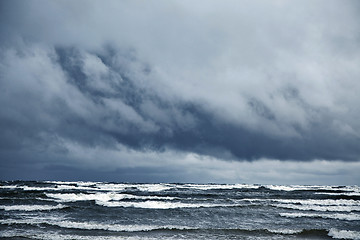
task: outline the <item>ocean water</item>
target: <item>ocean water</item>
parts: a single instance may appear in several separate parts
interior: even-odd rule
[[[11,182],[0,182],[0,239],[151,239],[295,239],[360,239],[360,188],[356,186],[296,186],[228,184],[153,184],[108,183],[100,182],[62,182],[48,181],[44,182],[15,181]]]

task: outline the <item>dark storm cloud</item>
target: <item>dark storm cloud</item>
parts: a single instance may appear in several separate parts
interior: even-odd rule
[[[217,159],[249,161],[263,159],[311,161],[317,159],[351,161],[358,161],[360,152],[359,96],[360,30],[358,22],[358,4],[354,1],[315,1],[310,3],[278,1],[268,3],[252,1],[218,3],[211,1],[201,3],[159,1],[155,4],[138,1],[108,2],[106,6],[94,1],[87,2],[2,1],[0,19],[1,44],[0,77],[1,96],[0,125],[0,163],[8,168],[32,163],[50,168],[60,162],[63,166],[74,167],[99,166],[93,162],[100,161],[108,168],[144,167],[149,170],[159,165],[156,159],[176,158],[180,161],[187,153],[213,157]],[[140,160],[150,153],[148,162]],[[101,155],[111,160],[101,160]],[[124,159],[135,162],[128,164]]]
[[[168,147],[180,150],[223,157],[221,151],[227,150],[234,156],[241,160],[250,160],[264,157],[277,159],[310,160],[318,158],[323,159],[330,159],[355,160],[360,151],[357,140],[344,136],[339,140],[326,122],[316,123],[306,131],[300,128],[296,129],[300,137],[274,136],[231,123],[226,122],[200,105],[192,102],[170,102],[148,89],[143,89],[135,84],[130,71],[122,66],[116,67],[111,65],[111,54],[107,51],[102,55],[82,53],[73,48],[55,48],[51,62],[63,76],[56,96],[50,96],[50,101],[44,100],[42,95],[52,86],[34,85],[23,88],[18,97],[7,95],[3,102],[9,102],[2,112],[4,116],[1,123],[5,133],[2,138],[4,148],[16,147],[16,143],[26,140],[26,144],[47,144],[56,140],[56,136],[76,141],[90,146],[101,145],[108,147],[116,141],[139,150],[144,148],[154,150],[161,150]],[[249,108],[255,115],[270,121],[277,121],[273,112],[261,101],[251,98],[247,103]],[[86,72],[86,61],[92,57],[95,62],[108,70],[99,78]],[[72,98],[66,99],[61,92],[66,90],[63,85],[71,89],[80,100]],[[299,101],[296,91],[284,92],[289,100],[294,99]],[[5,91],[19,91],[22,87],[15,85],[12,90],[4,81]],[[9,119],[11,111],[24,118],[21,123],[19,118]],[[122,57],[127,61],[138,61],[133,57],[126,54]],[[143,77],[147,81],[147,71],[144,64]],[[85,101],[80,106],[76,106],[77,101]],[[23,76],[25,81],[29,81],[30,76]],[[95,82],[101,80],[102,86]],[[87,111],[84,115],[78,111]],[[42,114],[49,115],[43,118]],[[28,89],[32,87],[37,89]]]

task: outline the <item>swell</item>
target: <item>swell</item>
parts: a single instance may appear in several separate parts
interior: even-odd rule
[[[15,205],[7,206],[2,205],[1,204],[0,209],[7,211],[47,211],[64,208],[67,207],[61,204],[57,204],[59,205]]]
[[[332,219],[336,220],[355,221],[360,221],[360,214],[349,213],[347,214],[338,213],[334,214],[306,213],[280,213],[279,215],[283,217],[292,218],[313,218]]]
[[[199,228],[186,226],[166,225],[168,226],[145,225],[131,225],[109,224],[90,222],[61,221],[49,220],[49,219],[41,221],[35,219],[27,220],[0,220],[1,225],[16,226],[31,225],[37,227],[56,227],[60,229],[78,229],[91,231],[95,231],[116,232],[168,232],[207,233],[233,233],[249,235],[288,235],[311,236],[320,236],[327,237],[330,230],[324,229],[259,229],[225,228]]]

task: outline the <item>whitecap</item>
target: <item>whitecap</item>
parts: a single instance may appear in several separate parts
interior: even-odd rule
[[[66,185],[66,184],[64,185],[57,185],[54,187],[49,187],[41,186],[36,187],[30,186],[20,186],[16,185],[0,186],[0,188],[5,189],[21,189],[25,191],[50,191],[69,190],[97,190],[95,189],[90,187],[80,186]]]
[[[243,198],[245,199],[240,199],[234,200],[239,202],[239,201],[258,202],[266,202],[271,203],[292,204],[311,205],[328,206],[360,206],[360,201],[358,200],[346,199],[336,199],[338,200],[330,199],[263,199],[253,198],[255,199],[249,198]]]
[[[298,210],[307,211],[328,211],[339,212],[343,212],[360,211],[360,206],[328,206],[310,205],[306,205],[286,204],[275,204],[271,206],[273,206],[281,208],[285,208]]]
[[[131,207],[135,208],[156,209],[166,209],[187,208],[198,208],[202,207],[206,208],[217,207],[230,207],[239,206],[239,204],[223,204],[201,203],[193,203],[171,202],[155,201],[133,202],[126,202],[100,201],[96,201],[96,204],[107,207],[126,207],[124,208]]]
[[[200,190],[218,190],[225,189],[223,190],[229,189],[227,190],[234,189],[258,189],[259,187],[258,185],[244,184],[183,184],[185,185],[180,185],[176,187],[179,188],[186,188]]]
[[[87,201],[92,201],[90,200],[103,201],[119,200],[128,199],[148,199],[167,200],[171,200],[175,199],[174,197],[150,196],[139,196],[128,194],[121,194],[113,192],[106,192],[108,193],[103,193],[87,194],[81,193],[77,194],[73,193],[46,193],[46,196],[52,198],[56,201],[61,202],[66,202]]]
[[[2,209],[6,211],[45,211],[49,210],[60,209],[66,207],[63,205],[59,204],[55,206],[51,205],[18,205],[6,206],[4,205],[0,206],[0,209]]]
[[[343,220],[352,221],[356,221],[360,220],[360,215],[358,214],[351,213],[349,214],[325,214],[307,213],[280,213],[279,215],[283,217],[294,218],[308,217],[309,218],[317,218],[332,219]]]
[[[78,235],[66,234],[62,234],[58,232],[52,232],[48,231],[45,233],[31,230],[27,230],[26,233],[21,232],[12,230],[7,230],[0,232],[0,238],[10,238],[15,239],[22,238],[26,237],[26,239],[47,240],[120,240],[118,239],[125,240],[142,240],[146,239],[151,240],[155,240],[159,238],[154,238],[142,236],[121,236],[121,238],[118,237],[120,236],[113,236],[101,235],[97,236],[91,235]]]
[[[359,240],[360,238],[360,233],[359,231],[341,230],[340,230],[333,228],[331,230],[330,228],[328,235],[335,239],[346,239]]]
[[[308,191],[310,190],[315,191],[319,190],[326,191],[338,191],[355,192],[359,193],[360,192],[360,188],[357,186],[331,186],[313,185],[265,185],[263,186],[271,190],[282,191],[300,191],[298,190],[304,191]]]
[[[1,189],[12,189],[21,188],[21,186],[13,185],[2,185],[4,186],[0,186]]]
[[[174,187],[176,185],[172,184],[126,184],[118,183],[120,184],[112,183],[98,183],[95,185],[98,189],[108,191],[122,191],[127,189],[128,188],[134,188],[140,190],[138,191],[151,192],[158,192],[168,190]]]
[[[303,229],[298,230],[290,229],[268,229],[266,230],[272,233],[281,234],[288,235],[297,234],[303,232]]]
[[[358,192],[335,192],[337,193],[331,192],[316,192],[315,194],[321,195],[325,195],[340,196],[342,195],[347,196],[360,196],[360,193]]]
[[[96,183],[95,186],[97,189],[105,191],[122,191],[128,188],[133,186],[129,184],[122,184],[106,183]]]
[[[273,201],[281,203],[289,203],[307,205],[313,205],[332,206],[360,206],[360,202],[359,200],[345,199],[336,199],[338,200],[330,199],[305,199],[307,200],[299,199],[270,199]]]
[[[174,186],[170,184],[140,184],[135,186],[138,190],[142,191],[151,192],[158,192],[172,189]]]
[[[190,229],[194,229],[186,226],[168,225],[138,225],[140,224],[127,225],[114,223],[110,223],[86,222],[82,222],[63,220],[59,220],[51,218],[45,219],[47,218],[31,218],[29,219],[14,219],[0,220],[0,224],[26,224],[30,225],[47,224],[55,226],[58,226],[62,228],[74,229],[93,230],[99,230],[119,232],[133,232],[148,231],[164,229],[170,229],[170,230],[174,229],[179,230]]]

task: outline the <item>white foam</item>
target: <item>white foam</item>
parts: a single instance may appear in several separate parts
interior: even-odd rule
[[[46,181],[44,182],[49,183],[63,185],[70,185],[87,186],[91,186],[102,182],[92,182],[76,181]]]
[[[349,239],[356,240],[360,239],[360,232],[356,231],[344,230],[338,230],[334,228],[333,228],[329,231],[328,235],[335,239]]]
[[[168,190],[174,187],[176,185],[172,184],[122,184],[104,183],[101,183],[94,185],[98,188],[102,190],[109,191],[122,191],[126,189],[127,188],[135,188],[139,190],[139,191],[154,192],[158,192]]]
[[[57,185],[54,187],[40,187],[22,186],[14,185],[4,186],[0,186],[0,188],[5,189],[21,189],[25,191],[50,191],[69,190],[98,190],[93,188],[84,186],[78,186],[68,185],[64,184],[66,185]]]
[[[0,220],[0,224],[26,224],[30,225],[47,224],[64,228],[73,229],[96,230],[100,230],[120,232],[130,232],[149,231],[161,229],[175,229],[179,230],[190,229],[194,229],[186,226],[167,225],[165,226],[149,225],[140,225],[136,224],[132,225],[126,225],[113,223],[109,223],[105,224],[106,223],[88,222],[80,222],[64,220],[60,220],[52,218],[30,218],[28,219],[14,219]]]
[[[131,207],[135,208],[156,209],[165,209],[186,208],[198,208],[202,207],[206,208],[217,207],[228,207],[239,206],[239,204],[222,204],[200,203],[191,203],[171,202],[155,201],[133,202],[118,202],[100,201],[96,201],[96,204],[103,206],[110,207],[126,207],[124,208]]]
[[[133,187],[133,185],[127,184],[121,184],[105,183],[98,183],[94,186],[97,188],[104,191],[122,191],[126,189],[126,188]]]
[[[181,189],[194,189],[203,190],[226,189],[256,189],[261,187],[257,185],[243,184],[166,184],[162,183],[158,184],[116,184],[104,183],[102,184],[96,184],[96,188],[97,187],[102,190],[113,191],[125,190],[127,188],[135,188],[141,191],[152,192],[157,192],[169,190],[174,188]]]
[[[272,201],[275,201],[281,203],[290,203],[294,204],[311,205],[331,206],[360,206],[360,202],[359,200],[345,199],[336,199],[338,200],[330,199],[305,199],[307,200],[299,199],[272,199]]]
[[[2,185],[4,186],[0,186],[1,189],[10,189],[21,188],[19,186],[15,185]]]
[[[272,233],[280,234],[289,235],[301,233],[303,231],[302,229],[298,230],[288,229],[268,229],[267,231],[271,232]]]
[[[339,196],[343,195],[348,196],[360,196],[360,193],[358,192],[341,192],[337,193],[329,192],[315,192],[315,194],[328,195]]]
[[[288,191],[307,190],[312,190],[317,191],[315,190],[332,191],[344,191],[360,193],[360,188],[357,186],[345,186],[341,187],[337,186],[331,186],[311,185],[307,186],[305,185],[265,185],[263,186],[271,190],[284,191]]]
[[[186,184],[184,185],[178,185],[177,188],[187,188],[201,190],[211,190],[230,189],[258,189],[259,187],[258,185],[242,184]]]
[[[283,208],[293,209],[307,211],[328,211],[339,212],[343,212],[360,211],[360,206],[328,206],[310,205],[306,205],[286,204],[276,204],[272,206]]]
[[[170,184],[140,184],[135,187],[141,191],[154,192],[158,192],[162,191],[169,190],[174,186]]]
[[[55,206],[49,205],[22,205],[4,206],[0,206],[0,209],[4,209],[6,211],[45,211],[49,210],[60,209],[66,207],[63,205],[59,204]]]
[[[142,237],[136,236],[121,236],[121,238],[118,237],[120,236],[93,236],[64,234],[61,234],[57,232],[54,232],[48,231],[45,233],[32,230],[27,230],[26,233],[14,230],[7,230],[0,232],[0,237],[5,238],[13,238],[15,239],[22,238],[26,237],[26,239],[49,240],[120,240],[118,239],[125,240],[137,240],[150,239],[155,240],[158,238],[152,238],[141,236]]]
[[[293,218],[299,218],[303,217],[316,218],[333,219],[342,220],[352,221],[356,221],[360,220],[360,215],[358,214],[351,213],[349,214],[325,214],[307,213],[280,213],[280,216],[284,217]]]
[[[237,202],[241,201],[256,202],[267,202],[270,204],[274,203],[289,204],[293,204],[310,205],[315,206],[313,205],[324,206],[360,206],[360,201],[358,200],[346,199],[340,199],[336,200],[332,199],[257,199],[259,198],[253,199],[249,198],[246,198],[242,199],[236,200]]]
[[[81,186],[66,185],[66,184],[64,185],[56,185],[56,187],[36,187],[22,186],[21,188],[25,191],[51,191],[68,190],[98,190],[91,187]]]
[[[139,196],[128,194],[122,194],[111,192],[105,192],[107,193],[103,193],[87,194],[81,193],[77,194],[73,193],[56,193],[52,194],[50,193],[46,193],[47,198],[48,197],[53,198],[57,201],[62,202],[69,202],[84,201],[88,201],[93,200],[106,202],[105,201],[119,200],[126,199],[149,199],[168,200],[172,200],[176,198],[172,197],[150,196]]]

